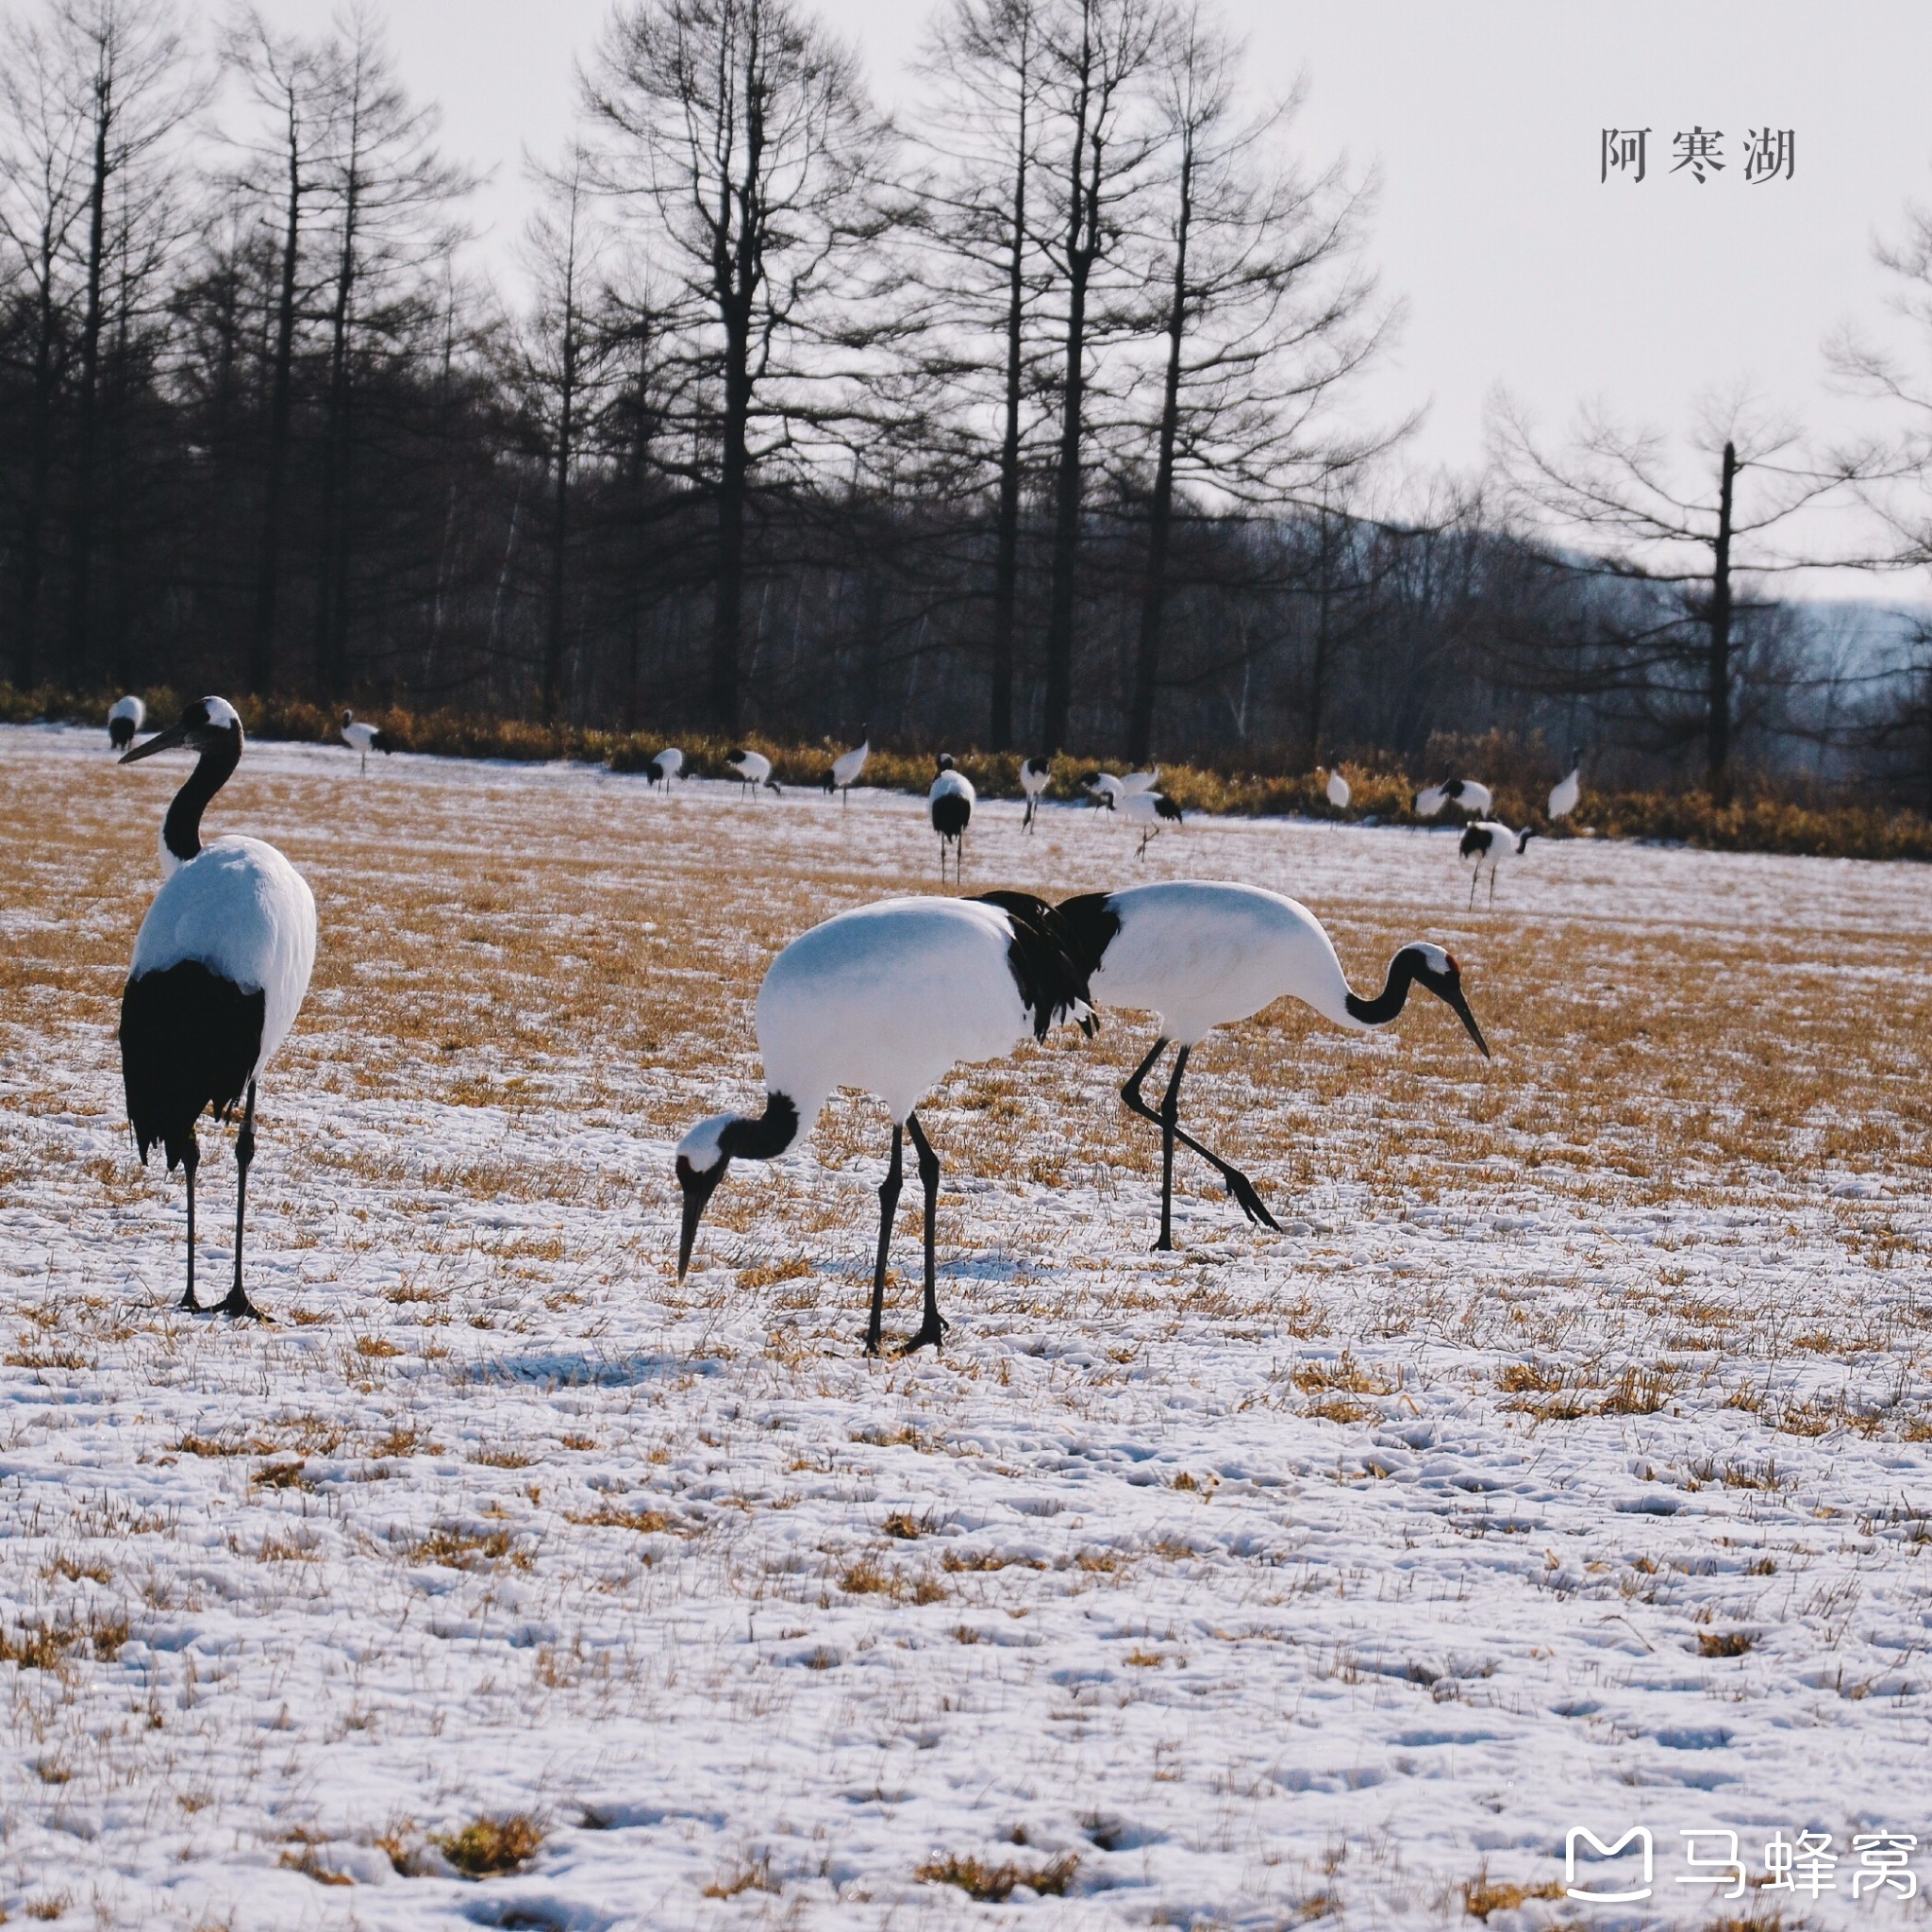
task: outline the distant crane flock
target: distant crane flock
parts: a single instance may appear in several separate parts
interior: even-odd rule
[[[1191,1054],[1211,1032],[1294,998],[1335,1025],[1362,1032],[1392,1024],[1417,988],[1447,1004],[1486,1058],[1491,1051],[1466,999],[1456,958],[1432,941],[1413,941],[1395,951],[1376,994],[1351,990],[1329,935],[1307,908],[1280,893],[1236,882],[1168,880],[1050,901],[1020,891],[884,900],[827,918],[779,951],[755,1003],[766,1095],[759,1113],[722,1112],[696,1123],[677,1143],[673,1163],[683,1204],[676,1273],[687,1274],[706,1208],[734,1160],[774,1160],[800,1143],[835,1091],[848,1087],[878,1097],[891,1124],[864,1348],[881,1350],[887,1268],[908,1139],[924,1192],[923,1318],[903,1352],[939,1345],[947,1329],[937,1302],[936,1225],[941,1166],[916,1108],[954,1066],[998,1059],[1065,1023],[1093,1035],[1102,1008],[1151,1014],[1157,1037],[1119,1091],[1125,1108],[1159,1130],[1162,1166],[1157,1250],[1174,1247],[1174,1161],[1182,1147],[1209,1164],[1252,1225],[1278,1231],[1276,1220],[1249,1175],[1180,1125],[1180,1092]],[[127,1113],[142,1161],[157,1145],[186,1180],[186,1310],[253,1316],[242,1260],[258,1082],[296,1020],[314,966],[318,925],[310,889],[275,846],[234,834],[201,843],[202,813],[239,766],[245,743],[240,714],[216,695],[190,704],[175,724],[137,744],[145,707],[130,695],[109,710],[109,743],[126,764],[178,747],[197,757],[163,818],[158,847],[163,882],[141,926],[123,998],[119,1035]],[[239,1110],[234,1274],[226,1298],[210,1306],[195,1295],[197,1126],[204,1113],[227,1121]],[[1533,833],[1492,820],[1493,791],[1474,779],[1448,778],[1416,794],[1417,815],[1459,814],[1461,858],[1474,861],[1470,906],[1482,874],[1522,857]],[[1140,850],[1184,817],[1151,768],[1121,774],[1091,771],[1078,781],[1091,804],[1141,831]],[[926,794],[926,815],[959,891],[977,791],[951,756],[941,755]],[[869,730],[824,771],[823,790],[847,803],[872,752]],[[744,796],[780,791],[769,756],[741,747],[724,758]],[[1054,761],[1036,756],[1020,765],[1024,831],[1036,828]],[[340,735],[361,760],[393,741],[344,709]],[[691,774],[685,752],[666,746],[643,769],[653,791]],[[1574,812],[1581,799],[1580,760],[1548,795],[1552,822]],[[1330,806],[1346,811],[1352,789],[1333,761],[1320,777]],[[1175,1055],[1158,1105],[1142,1089],[1170,1047]]]

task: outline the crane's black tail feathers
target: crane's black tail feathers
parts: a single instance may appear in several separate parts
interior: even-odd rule
[[[1075,958],[1084,976],[1089,977],[1098,970],[1108,949],[1121,929],[1121,920],[1108,893],[1075,895],[1060,902],[1056,911],[1074,941]]]
[[[1012,935],[1008,959],[1023,1002],[1030,1014],[1036,1039],[1043,1040],[1054,1024],[1068,1017],[1075,1020],[1089,1038],[1097,1031],[1098,1022],[1092,1011],[1088,971],[1081,962],[1078,941],[1058,908],[1033,894],[1003,890],[974,895],[977,899],[1007,913]]]
[[[242,1100],[258,1057],[265,1016],[265,991],[245,991],[198,961],[186,961],[130,979],[125,989],[119,1035],[128,1115],[143,1164],[153,1145],[162,1144],[170,1172],[186,1157],[197,1120],[205,1109],[223,1116]]]

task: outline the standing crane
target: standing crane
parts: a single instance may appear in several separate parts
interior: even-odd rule
[[[671,781],[683,774],[686,755],[678,747],[667,747],[659,751],[646,767],[647,785],[653,789],[661,784],[669,796]]]
[[[773,768],[771,760],[763,755],[747,749],[734,749],[727,752],[725,761],[740,778],[741,787],[741,797],[748,790],[755,795],[759,788],[767,789],[776,794],[782,790],[772,775]]]
[[[880,1220],[865,1352],[880,1351],[887,1261],[903,1175],[903,1141],[911,1139],[924,1196],[923,1322],[902,1353],[940,1343],[947,1326],[937,1307],[935,1237],[941,1166],[914,1111],[921,1099],[955,1064],[1003,1058],[1027,1034],[1041,1040],[1056,1022],[1071,1019],[1091,1034],[1095,1025],[1070,935],[1052,907],[1026,894],[997,893],[973,899],[907,898],[883,901],[838,915],[790,942],[769,968],[757,998],[756,1024],[767,1090],[762,1115],[718,1114],[692,1126],[676,1147],[675,1170],[683,1204],[677,1275],[685,1277],[702,1214],[734,1158],[772,1160],[806,1136],[833,1091],[851,1086],[879,1097],[893,1124],[888,1172],[878,1190]]]
[[[1162,1137],[1162,1198],[1158,1250],[1170,1249],[1174,1155],[1176,1142],[1192,1149],[1217,1170],[1250,1222],[1273,1229],[1278,1225],[1245,1174],[1178,1127],[1178,1096],[1190,1054],[1215,1027],[1246,1019],[1285,996],[1298,999],[1336,1024],[1359,1031],[1394,1022],[1418,985],[1455,1010],[1483,1055],[1490,1053],[1461,991],[1458,966],[1441,947],[1418,941],[1392,956],[1382,991],[1369,999],[1351,991],[1328,934],[1307,908],[1282,895],[1242,884],[1187,881],[1151,884],[1065,900],[1058,908],[1071,928],[1094,1004],[1153,1012],[1158,1037],[1120,1092],[1129,1110],[1159,1126]],[[1142,1099],[1141,1085],[1170,1043],[1178,1048],[1166,1093],[1158,1111]]]
[[[1025,759],[1020,768],[1020,782],[1025,801],[1022,830],[1030,831],[1034,828],[1040,802],[1051,780],[1052,757],[1033,756]]]
[[[145,707],[142,699],[132,694],[125,695],[114,702],[108,714],[108,727],[111,750],[125,752],[144,723]]]
[[[1454,806],[1470,817],[1479,817],[1494,808],[1491,789],[1477,781],[1455,778],[1424,789],[1416,795],[1414,809],[1423,817],[1434,818],[1447,806]]]
[[[233,1286],[217,1311],[233,1316],[258,1315],[242,1286],[246,1183],[255,1152],[254,1120],[258,1079],[294,1023],[308,984],[316,950],[316,912],[309,887],[275,848],[258,840],[227,835],[204,847],[198,832],[204,809],[236,769],[244,748],[242,721],[227,701],[211,695],[188,706],[178,723],[123,755],[124,764],[180,746],[196,751],[198,761],[170,806],[161,832],[162,885],[141,925],[123,998],[119,1034],[127,1108],[142,1160],[159,1142],[169,1170],[184,1168],[187,1194],[187,1287],[180,1307],[199,1311],[195,1291],[195,1180],[200,1158],[195,1125],[205,1110],[224,1121],[243,1106],[236,1150],[238,1173]]]
[[[824,774],[823,784],[827,796],[836,790],[841,794],[841,804],[849,805],[849,790],[861,774],[869,755],[869,727],[862,726],[860,744],[840,756]]]
[[[1580,753],[1573,748],[1571,759],[1572,769],[1552,790],[1548,797],[1547,815],[1553,821],[1566,818],[1575,810],[1581,796]]]
[[[1475,820],[1464,828],[1458,849],[1460,858],[1474,859],[1469,906],[1473,908],[1478,883],[1486,865],[1490,875],[1489,904],[1493,905],[1496,873],[1500,866],[1523,856],[1534,833],[1531,827],[1517,831],[1499,822]]]
[[[379,750],[388,755],[395,749],[392,741],[378,727],[365,722],[357,721],[352,710],[343,708],[340,734],[343,741],[360,754],[360,772],[366,775],[368,753],[373,749]]]
[[[955,884],[962,884],[964,839],[976,797],[975,790],[963,774],[958,771],[950,754],[940,755],[937,773],[928,792],[928,811],[931,824],[941,841],[941,887],[944,883],[947,846],[955,847]]]

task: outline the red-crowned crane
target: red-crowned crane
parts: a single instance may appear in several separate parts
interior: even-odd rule
[[[1547,806],[1547,815],[1553,822],[1567,817],[1575,810],[1581,796],[1580,753],[1572,749],[1572,771],[1550,791]]]
[[[772,774],[773,769],[771,760],[763,755],[747,749],[734,749],[726,753],[725,762],[740,778],[741,787],[741,797],[747,789],[755,795],[760,787],[778,794],[781,789]]]
[[[1349,783],[1340,771],[1331,765],[1327,772],[1324,790],[1329,803],[1337,809],[1346,809],[1351,802],[1352,791]]]
[[[1464,998],[1457,961],[1432,942],[1410,942],[1392,956],[1381,993],[1367,999],[1351,991],[1326,931],[1306,907],[1280,894],[1241,884],[1192,881],[1152,884],[1068,899],[1058,908],[1073,934],[1093,1005],[1150,1011],[1157,1017],[1158,1040],[1120,1091],[1128,1109],[1161,1127],[1162,1191],[1158,1249],[1172,1248],[1171,1217],[1174,1152],[1176,1141],[1192,1149],[1218,1171],[1249,1221],[1272,1229],[1278,1226],[1247,1176],[1178,1127],[1178,1094],[1190,1053],[1213,1028],[1249,1017],[1283,997],[1297,998],[1338,1025],[1359,1030],[1389,1024],[1402,1012],[1411,988],[1419,985],[1452,1007],[1485,1057],[1490,1052]],[[1141,1085],[1170,1042],[1178,1049],[1163,1101],[1157,1111],[1142,1099]]]
[[[679,1141],[675,1166],[683,1202],[677,1274],[683,1280],[705,1208],[734,1158],[773,1159],[806,1136],[831,1092],[848,1086],[877,1095],[893,1122],[889,1168],[879,1190],[880,1220],[866,1350],[876,1355],[881,1345],[885,1277],[895,1210],[902,1185],[904,1138],[912,1141],[924,1197],[923,1323],[903,1352],[939,1343],[946,1328],[936,1301],[935,1224],[941,1165],[915,1114],[920,1100],[955,1064],[1004,1058],[1029,1033],[1041,1040],[1059,1019],[1074,1020],[1091,1035],[1095,1025],[1069,933],[1052,908],[1027,894],[999,892],[971,899],[910,898],[883,901],[838,915],[789,943],[768,970],[758,996],[755,1018],[768,1091],[762,1115],[719,1114],[697,1124]]]
[[[1020,782],[1025,801],[1022,830],[1031,831],[1034,827],[1040,801],[1051,781],[1052,757],[1034,756],[1025,759],[1020,769]]]
[[[962,884],[964,839],[976,797],[975,790],[964,774],[957,770],[949,753],[939,757],[937,774],[928,791],[928,816],[941,843],[941,884],[944,885],[946,850],[949,844],[955,847],[955,884]]]
[[[1496,873],[1501,865],[1523,856],[1534,833],[1532,828],[1524,828],[1519,832],[1499,822],[1476,821],[1464,827],[1458,848],[1460,857],[1474,859],[1469,906],[1473,908],[1477,885],[1486,865],[1490,874],[1490,904],[1493,904]]]
[[[111,750],[125,752],[143,724],[145,717],[145,707],[142,698],[129,694],[119,698],[109,708],[107,721]]]
[[[368,754],[373,748],[388,755],[394,750],[393,741],[378,727],[368,723],[357,721],[352,710],[345,708],[342,713],[340,735],[344,742],[360,754],[360,772],[366,774]]]
[[[1107,794],[1107,808],[1116,812],[1141,830],[1139,856],[1143,862],[1148,842],[1158,835],[1163,824],[1180,824],[1184,819],[1181,808],[1167,795],[1149,790]]]
[[[654,789],[661,784],[669,796],[671,781],[683,774],[686,755],[678,747],[665,747],[646,766],[647,787]]]
[[[1479,817],[1494,808],[1491,789],[1477,781],[1456,778],[1426,788],[1416,795],[1414,809],[1423,817],[1434,818],[1447,806],[1454,806],[1470,817]]]
[[[253,838],[226,836],[204,847],[198,833],[203,810],[234,771],[244,748],[242,721],[227,701],[211,695],[188,706],[178,723],[123,755],[123,764],[179,746],[198,752],[198,762],[168,809],[161,834],[162,886],[142,923],[123,999],[119,1035],[128,1115],[143,1164],[156,1142],[164,1149],[167,1170],[185,1169],[188,1226],[187,1287],[180,1307],[196,1311],[194,1189],[199,1158],[195,1125],[205,1109],[225,1120],[240,1103],[234,1282],[219,1311],[232,1316],[258,1315],[242,1286],[246,1180],[255,1151],[256,1082],[292,1025],[308,984],[316,949],[316,912],[309,887],[275,848]]]
[[[861,726],[861,743],[838,757],[824,774],[823,785],[828,796],[836,790],[841,794],[841,803],[849,806],[849,789],[858,780],[869,756],[869,726]]]

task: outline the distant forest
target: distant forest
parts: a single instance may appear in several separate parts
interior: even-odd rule
[[[870,101],[858,60],[796,0],[625,0],[584,61],[577,138],[549,163],[511,290],[480,274],[466,227],[474,181],[438,148],[436,110],[405,88],[368,8],[292,36],[241,9],[212,29],[173,0],[18,0],[0,30],[0,667],[17,691],[220,690],[642,727],[1115,753],[1295,772],[1344,756],[1422,768],[1486,733],[1584,752],[1606,780],[1710,791],[1776,780],[1932,808],[1932,631],[1910,619],[1780,600],[1790,554],[1775,546],[1808,505],[1862,495],[1886,541],[1863,564],[1904,569],[1927,560],[1924,382],[1868,348],[1838,345],[1839,375],[1898,402],[1894,445],[1827,453],[1742,405],[1714,408],[1672,447],[1595,421],[1550,445],[1499,407],[1487,475],[1425,486],[1404,471],[1406,422],[1374,420],[1364,381],[1402,318],[1373,273],[1373,184],[1297,147],[1291,102],[1257,102],[1241,82],[1241,49],[1204,8],[1158,0],[940,0],[896,121]],[[1886,256],[1908,305],[1932,312],[1932,230],[1913,214]]]

